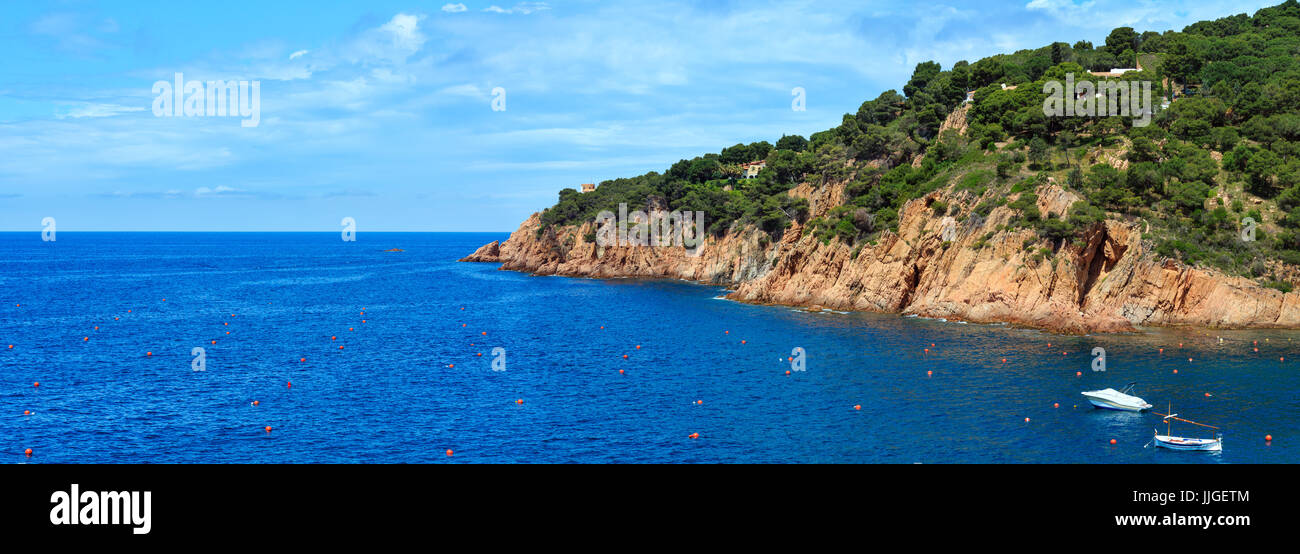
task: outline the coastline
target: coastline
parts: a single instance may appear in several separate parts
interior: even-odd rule
[[[501,269],[535,274],[579,277],[675,279],[728,288],[726,298],[751,304],[899,314],[982,324],[1002,323],[1064,334],[1139,333],[1142,327],[1183,327],[1199,329],[1300,329],[1300,292],[1283,293],[1243,278],[1157,256],[1141,235],[1141,222],[1109,219],[1092,227],[1080,244],[1062,244],[1047,259],[1030,246],[1032,233],[1010,227],[1013,212],[1001,206],[982,217],[969,211],[983,198],[950,187],[909,202],[902,210],[897,233],[885,231],[873,245],[852,247],[835,240],[820,242],[795,221],[777,241],[752,228],[734,228],[720,236],[707,236],[697,255],[689,257],[681,247],[600,246],[586,241],[595,224],[540,230],[540,213],[533,214],[504,242],[490,242],[458,261],[501,263]],[[809,200],[814,216],[840,203],[844,184],[829,184],[816,188],[804,183],[789,193]],[[1042,213],[1064,213],[1079,197],[1053,183],[1036,189]],[[929,207],[938,200],[956,208],[961,220],[952,241],[941,241],[942,226],[954,218],[934,215]]]

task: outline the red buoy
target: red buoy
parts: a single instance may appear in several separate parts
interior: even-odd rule
[[[1117,444],[1117,440],[1115,439],[1111,439],[1110,442],[1111,445],[1113,445]]]
[[[27,448],[24,453],[27,457],[31,457],[33,453],[33,451],[31,448]]]

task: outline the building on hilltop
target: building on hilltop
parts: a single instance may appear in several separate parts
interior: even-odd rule
[[[760,161],[746,163],[742,163],[741,166],[743,173],[742,177],[747,179],[756,178],[761,170],[766,167],[765,161],[760,160]]]
[[[596,187],[595,183],[585,183],[580,185],[582,193],[586,193],[595,191]]]

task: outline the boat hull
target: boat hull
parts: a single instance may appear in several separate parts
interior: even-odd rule
[[[1097,408],[1123,411],[1140,412],[1150,408],[1151,404],[1133,404],[1123,403],[1102,397],[1091,395],[1084,393],[1084,395],[1093,406]]]
[[[1222,451],[1222,439],[1202,439],[1166,436],[1162,436],[1157,434],[1154,438],[1155,447],[1175,450],[1190,451]]]

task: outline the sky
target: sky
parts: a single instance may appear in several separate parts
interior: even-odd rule
[[[526,216],[554,204],[561,188],[664,170],[673,163],[732,145],[826,130],[886,89],[901,89],[917,63],[934,59],[948,69],[953,63],[1063,41],[1089,40],[1099,45],[1115,26],[1162,31],[1276,4],[1252,0],[1120,1],[1023,0],[1010,2],[622,1],[477,2],[284,0],[195,2],[137,0],[117,2],[0,0],[0,231],[40,231],[44,217],[54,217],[60,231],[340,231],[342,218],[353,217],[359,237],[367,231],[513,231]],[[258,118],[196,113],[169,117],[154,83],[173,83],[178,72],[185,82],[244,81],[249,93],[257,85]],[[804,111],[792,109],[795,87],[803,89]]]

